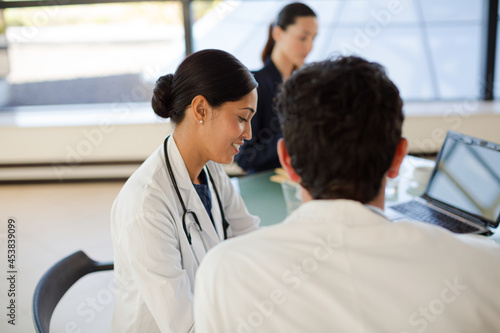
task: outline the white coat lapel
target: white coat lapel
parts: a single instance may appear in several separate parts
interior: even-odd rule
[[[174,175],[181,195],[187,210],[194,211],[200,223],[203,232],[201,237],[197,226],[193,225],[196,221],[191,213],[186,218],[186,226],[191,233],[192,243],[192,247],[199,261],[201,261],[207,251],[212,247],[219,243],[220,241],[208,214],[205,209],[189,177],[187,169],[172,135],[168,141],[167,148]],[[182,225],[182,217],[184,212],[180,204],[178,206],[178,211],[181,218]],[[214,207],[214,195],[212,195],[212,207]],[[217,200],[215,204],[218,208]]]
[[[222,217],[219,204],[214,186],[214,185],[210,180],[210,178],[207,171],[207,177],[209,185],[211,195],[212,203],[212,216],[214,220],[217,234],[219,241],[224,241],[224,234],[222,222]],[[210,171],[214,179],[214,182],[217,182],[216,176],[215,172],[212,172],[214,168],[211,168]],[[221,187],[219,183],[216,183],[217,190],[219,191],[219,195],[221,195],[220,191]],[[210,169],[208,163],[204,170]]]
[[[221,243],[217,233],[207,212],[199,196],[190,180],[189,181],[190,188],[180,192],[189,192],[189,197],[187,205],[188,209],[195,211],[200,223],[201,227],[203,231],[204,240],[207,246],[206,248],[207,250],[219,243]],[[210,186],[212,201],[212,215],[215,221],[220,220],[220,216],[214,214],[218,207],[218,204],[211,186]],[[209,185],[210,183],[209,179],[208,181]],[[194,218],[192,220],[194,223]]]

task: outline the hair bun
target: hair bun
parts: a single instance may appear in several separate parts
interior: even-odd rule
[[[156,82],[155,87],[153,91],[152,103],[152,107],[155,113],[159,116],[163,118],[170,118],[172,115],[172,107],[174,99],[172,92],[173,78],[173,74],[168,74],[160,77]]]

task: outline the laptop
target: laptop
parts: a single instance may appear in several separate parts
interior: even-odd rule
[[[438,156],[424,194],[410,201],[395,204],[388,207],[388,216],[394,221],[411,219],[439,225],[457,233],[468,233],[486,235],[493,235],[492,228],[496,228],[500,221],[500,145],[449,130]]]

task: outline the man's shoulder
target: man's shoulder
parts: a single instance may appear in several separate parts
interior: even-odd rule
[[[280,229],[282,228],[281,224],[265,227],[261,227],[256,230],[255,231],[226,240],[211,251],[210,250],[210,255],[219,256],[225,255],[226,257],[247,252],[247,250],[251,251],[255,246],[256,243],[260,243],[264,242],[268,239],[277,234],[276,229]]]
[[[266,256],[268,252],[266,244],[273,244],[275,239],[280,234],[280,230],[283,226],[280,224],[267,227],[262,227],[252,232],[226,240],[209,251],[205,257],[200,267],[200,270],[204,266],[219,267],[223,266],[228,267],[234,267],[235,264],[242,262],[247,262],[254,260],[258,261],[260,256]]]
[[[406,240],[400,247],[407,246],[412,249],[415,246],[421,249],[423,257],[425,252],[429,257],[440,258],[444,260],[455,261],[464,267],[470,265],[470,267],[487,263],[494,264],[497,268],[500,263],[500,245],[493,240],[485,236],[469,234],[458,234],[441,227],[423,222],[413,221],[394,222],[393,232],[396,238],[402,238]]]

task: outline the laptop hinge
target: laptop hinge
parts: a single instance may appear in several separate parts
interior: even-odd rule
[[[487,220],[476,215],[471,214],[460,210],[455,208],[440,201],[434,199],[425,194],[421,196],[423,198],[431,204],[435,206],[450,212],[458,216],[471,220],[476,223],[485,228],[488,228],[491,224],[491,222]]]

